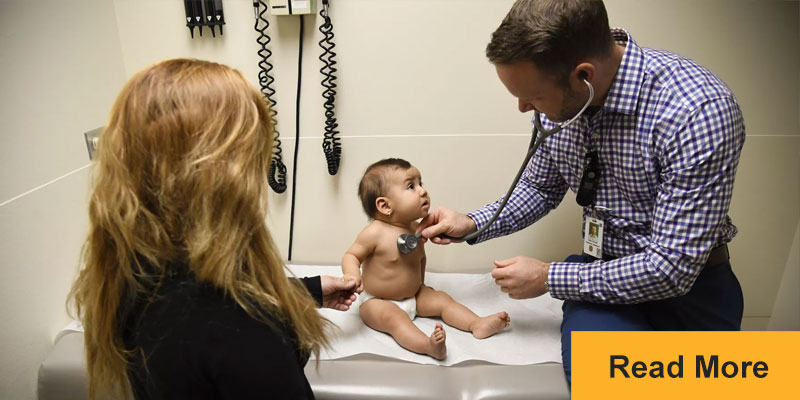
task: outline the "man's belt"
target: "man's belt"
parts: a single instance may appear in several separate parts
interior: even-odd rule
[[[710,253],[707,261],[704,267],[713,267],[725,263],[729,262],[730,257],[727,244],[722,244],[722,245],[715,247]]]

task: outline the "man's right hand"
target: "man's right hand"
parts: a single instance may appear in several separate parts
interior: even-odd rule
[[[474,220],[468,216],[443,207],[438,207],[421,220],[415,232],[422,232],[423,237],[437,244],[448,244],[454,241],[450,239],[438,237],[438,235],[443,234],[453,237],[462,237],[473,232],[477,231],[477,226]]]

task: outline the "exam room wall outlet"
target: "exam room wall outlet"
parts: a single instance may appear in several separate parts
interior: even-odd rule
[[[315,14],[314,7],[317,0],[269,0],[270,12],[273,15],[288,15],[311,14]]]
[[[99,127],[84,133],[84,136],[90,160],[93,160],[99,141],[99,137],[101,130],[102,132],[103,127]]]

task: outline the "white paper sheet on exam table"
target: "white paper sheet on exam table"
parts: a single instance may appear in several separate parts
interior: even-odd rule
[[[552,298],[546,294],[535,299],[515,300],[502,293],[489,274],[432,273],[428,272],[425,280],[426,284],[438,290],[442,290],[480,316],[490,315],[502,311],[508,312],[511,318],[511,326],[493,337],[480,340],[474,338],[471,334],[443,324],[446,330],[448,355],[446,359],[441,361],[411,352],[399,346],[390,335],[371,329],[362,322],[356,306],[345,312],[321,308],[320,313],[338,327],[331,330],[332,338],[330,348],[321,350],[320,360],[333,360],[360,354],[373,354],[423,364],[453,365],[469,360],[477,360],[506,365],[523,365],[550,362],[561,362],[560,326],[562,318],[561,301]],[[341,276],[340,267],[293,265],[289,268],[298,276],[328,275]],[[425,334],[431,334],[438,319],[418,317],[413,321]]]

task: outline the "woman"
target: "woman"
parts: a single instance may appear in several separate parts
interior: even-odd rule
[[[344,311],[354,301],[353,282],[329,277],[287,280],[281,258],[266,226],[267,200],[266,185],[273,140],[268,107],[261,96],[238,71],[217,63],[179,59],[162,62],[136,73],[120,92],[101,137],[89,210],[90,228],[83,252],[84,266],[70,294],[84,325],[90,398],[101,390],[142,399],[177,399],[314,398],[302,370],[309,356],[328,343],[323,329],[328,322],[317,314],[315,301]]]

